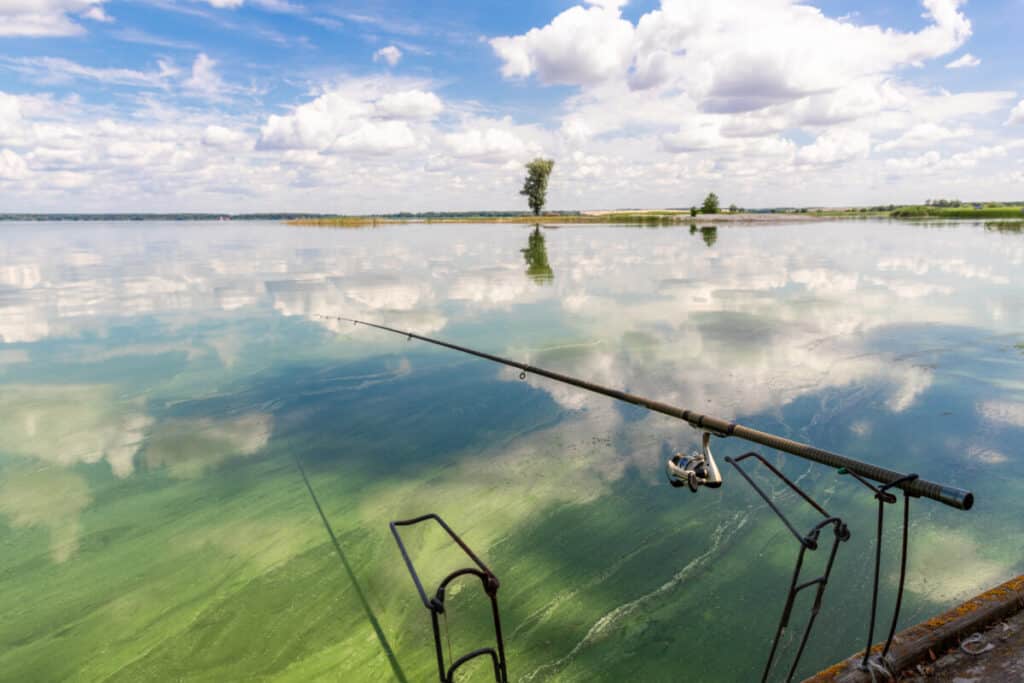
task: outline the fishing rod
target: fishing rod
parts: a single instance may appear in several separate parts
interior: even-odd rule
[[[970,510],[974,502],[973,492],[925,480],[816,447],[715,417],[688,410],[560,373],[448,342],[370,322],[338,316],[317,315],[322,319],[336,320],[374,328],[461,352],[521,370],[520,378],[525,379],[527,373],[541,376],[682,420],[705,433],[701,452],[693,456],[675,455],[667,465],[670,482],[675,486],[688,486],[695,493],[701,485],[712,489],[721,486],[722,479],[709,447],[709,435],[725,438],[736,437],[784,452],[880,483],[886,487],[894,486],[910,496],[928,498],[960,510]]]

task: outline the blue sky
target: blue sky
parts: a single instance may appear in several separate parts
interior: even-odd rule
[[[1024,0],[876,2],[765,0],[610,0],[423,3],[399,0],[346,3],[305,0],[6,0],[0,3],[0,211],[374,211],[522,208],[518,188],[523,162],[541,153],[556,159],[550,205],[564,209],[687,206],[711,190],[742,206],[898,203],[937,197],[1024,199]]]

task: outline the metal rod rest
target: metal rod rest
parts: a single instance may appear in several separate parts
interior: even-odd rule
[[[507,667],[497,595],[500,584],[496,576],[440,516],[432,512],[411,519],[391,521],[389,526],[422,601],[430,613],[433,632],[439,679],[442,683],[454,683],[457,670],[466,663],[479,657],[489,656],[492,662],[496,683],[508,683]],[[480,579],[483,589],[490,601],[497,649],[489,647],[476,649],[455,659],[446,669],[438,616],[446,614],[445,596],[448,585],[463,576],[474,576]],[[466,567],[453,571],[441,580],[433,598],[428,597],[413,563],[407,551],[398,528],[416,525],[427,520],[434,520],[474,563],[477,567]],[[445,630],[449,628],[445,619]],[[451,655],[449,639],[449,660]]]
[[[886,485],[893,484],[905,478],[905,474],[715,417],[702,414],[583,380],[560,373],[443,341],[369,322],[337,316],[317,316],[323,319],[330,319],[364,325],[455,350],[600,394],[684,421],[696,428],[711,432],[720,437],[734,436],[834,468],[841,468]],[[966,490],[921,479],[899,482],[897,486],[911,496],[929,498],[954,508],[968,511],[973,506],[974,494]]]

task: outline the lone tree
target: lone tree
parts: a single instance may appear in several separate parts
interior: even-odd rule
[[[720,209],[719,204],[719,200],[717,196],[714,192],[710,192],[706,197],[702,205],[701,212],[707,214],[718,214]]]
[[[521,194],[527,197],[530,208],[536,216],[540,214],[546,202],[546,195],[549,177],[555,164],[553,160],[538,157],[526,164],[527,174]]]

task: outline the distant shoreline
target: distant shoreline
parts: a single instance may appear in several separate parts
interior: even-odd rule
[[[595,224],[627,223],[656,225],[723,224],[774,224],[843,219],[890,219],[906,221],[955,219],[1024,220],[1024,206],[1003,204],[946,207],[926,206],[874,207],[870,208],[804,209],[789,208],[691,215],[689,210],[665,209],[557,211],[536,216],[524,212],[508,211],[395,213],[371,215],[348,215],[290,212],[241,214],[195,213],[0,213],[0,222],[95,222],[99,221],[144,222],[148,221],[185,222],[281,221],[294,225],[345,227],[417,223]]]
[[[211,213],[96,213],[18,213],[0,214],[0,221],[42,222],[149,221],[179,222],[209,221],[224,222],[262,220],[277,220],[291,222],[372,223],[503,222],[516,223],[563,222],[600,223],[614,221],[624,221],[725,222],[773,222],[819,218],[825,214],[791,211],[700,214],[692,217],[688,211],[650,209],[652,210],[606,210],[551,212],[536,216],[528,213],[512,212],[440,212],[355,215],[300,213],[221,214]]]
[[[824,215],[804,213],[738,213],[700,214],[691,217],[688,213],[644,212],[591,212],[569,215],[473,216],[422,218],[405,218],[363,217],[307,218],[288,220],[287,224],[301,226],[344,227],[361,227],[379,225],[421,223],[425,224],[442,223],[456,224],[461,223],[478,223],[543,225],[566,224],[617,224],[624,223],[658,225],[720,224],[725,223],[790,223],[862,217],[853,215]]]
[[[714,223],[776,223],[809,221],[835,218],[868,217],[889,217],[885,214],[825,214],[788,212],[699,214],[693,217],[687,212],[643,210],[639,211],[598,211],[555,213],[536,216],[529,214],[430,214],[346,216],[318,214],[253,214],[235,215],[213,214],[12,214],[0,215],[0,222],[95,222],[106,221],[129,222],[219,222],[252,221],[281,221],[293,225],[365,226],[370,225],[425,223],[497,223],[530,224],[576,223],[583,224],[635,223],[685,224]]]

